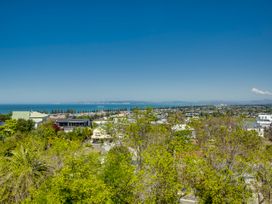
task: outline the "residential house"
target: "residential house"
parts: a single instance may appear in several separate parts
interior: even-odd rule
[[[70,132],[74,130],[74,128],[81,127],[89,127],[90,125],[90,120],[88,119],[59,119],[61,120],[57,120],[56,119],[55,124],[66,132]]]
[[[33,120],[35,124],[35,128],[37,128],[40,124],[46,120],[47,120],[48,116],[47,114],[42,113],[34,111],[13,111],[12,114],[12,119],[16,119],[16,120],[20,119],[29,120]]]
[[[101,127],[98,127],[93,130],[93,134],[91,138],[93,143],[102,142],[111,142],[112,140],[111,134],[110,136],[106,131],[106,130]]]
[[[256,131],[260,137],[264,137],[264,131],[265,133],[264,128],[265,127],[262,127],[259,123],[255,122],[251,122],[247,121],[249,122],[245,122],[244,127],[247,131]]]
[[[268,128],[272,123],[272,114],[259,114],[257,119],[257,123],[262,127],[264,128]]]

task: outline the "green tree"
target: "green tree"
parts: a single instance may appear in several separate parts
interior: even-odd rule
[[[192,156],[186,158],[184,167],[182,174],[183,174],[184,182],[187,182],[187,190],[191,189],[198,198],[200,203],[238,203],[246,203],[248,199],[251,195],[251,191],[247,186],[243,178],[238,176],[238,178],[234,177],[235,173],[227,169],[223,169],[219,171],[214,168],[206,161],[204,159]]]
[[[111,189],[112,195],[111,193],[111,198],[114,203],[132,203],[133,199],[133,194],[135,178],[134,173],[135,169],[132,165],[132,156],[126,147],[122,146],[117,146],[112,148],[107,155],[105,160],[103,176],[105,182]]]
[[[165,146],[159,145],[151,145],[144,151],[143,156],[143,167],[137,174],[138,177],[137,182],[136,192],[137,198],[137,202],[144,203],[178,203],[180,198],[179,194],[178,194],[182,187],[180,182],[178,179],[178,174],[177,170],[176,165],[172,156],[167,150]]]
[[[48,138],[56,137],[57,136],[57,132],[54,128],[54,124],[53,121],[49,121],[51,120],[47,121],[43,123],[39,126],[38,127],[36,131],[36,135],[37,134],[41,137],[49,139]]]
[[[17,130],[17,121],[15,120],[10,119],[12,120],[6,120],[4,125],[2,126],[0,126],[0,136],[4,142],[4,139],[11,136],[15,134]]]
[[[28,196],[31,189],[33,188],[37,189],[44,180],[49,173],[49,168],[44,161],[43,161],[37,156],[37,152],[30,151],[22,145],[19,145],[16,149],[12,151],[12,156],[8,157],[2,157],[0,163],[1,161],[0,170],[0,202],[5,203],[19,203]]]
[[[18,119],[17,122],[16,127],[17,125],[17,131],[23,132],[25,133],[29,132],[34,129],[34,121],[30,120]]]
[[[190,178],[188,184],[193,184],[192,188],[196,190],[196,194],[202,202],[215,203],[236,203],[247,202],[251,195],[249,186],[245,181],[246,175],[252,175],[252,167],[254,167],[256,154],[263,146],[262,139],[253,131],[247,131],[242,128],[241,119],[225,117],[219,118],[210,118],[205,121],[198,121],[196,125],[197,138],[198,152],[199,157],[193,160],[187,164],[188,170],[192,175],[188,174],[187,178]],[[200,164],[195,166],[194,163]],[[194,175],[193,172],[197,172]],[[200,163],[196,161],[201,161]]]
[[[182,130],[180,131],[174,132],[173,135],[172,139],[169,143],[169,149],[172,154],[176,156],[177,155],[184,153],[184,152],[189,150],[189,149],[193,148],[192,139],[192,131],[190,130]]]
[[[272,142],[272,126],[270,126],[270,127],[265,129],[265,135],[264,135],[268,140]]]
[[[88,127],[83,128],[79,127],[80,128],[76,128],[71,132],[69,132],[65,134],[61,134],[67,139],[72,140],[78,140],[82,141],[82,142],[91,137],[92,133],[92,129]]]
[[[81,155],[80,157],[72,157],[61,170],[57,175],[48,180],[43,184],[39,190],[32,192],[32,198],[27,199],[27,202],[32,203],[95,203],[99,204],[109,202],[111,197],[109,188],[105,185],[102,179],[100,179],[99,172],[101,165],[97,154],[93,153],[85,156]]]
[[[254,174],[255,178],[253,184],[255,188],[257,191],[259,204],[264,203],[271,203],[272,201],[272,161],[271,157],[272,151],[272,145],[268,145],[263,149],[259,153],[258,158],[257,156],[256,161],[254,171],[255,169],[253,176]]]
[[[0,114],[0,123],[1,121],[5,122],[7,120],[11,119],[11,114]]]
[[[142,155],[143,151],[150,145],[155,144],[166,144],[170,137],[170,133],[168,129],[165,125],[155,124],[153,123],[156,121],[156,117],[152,109],[147,109],[145,110],[135,110],[132,115],[132,118],[130,118],[130,122],[126,127],[124,135],[125,135],[124,142],[127,146],[132,148],[136,152],[137,164],[138,169],[141,169],[142,165],[142,159],[143,161]]]

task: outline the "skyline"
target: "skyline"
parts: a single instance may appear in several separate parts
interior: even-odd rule
[[[125,1],[68,1],[12,1],[0,1],[0,103],[64,103],[84,101],[120,101],[124,100],[147,101],[210,101],[214,100],[231,101],[272,99],[272,15],[271,11],[272,1],[259,1],[210,1],[138,1],[133,3]]]

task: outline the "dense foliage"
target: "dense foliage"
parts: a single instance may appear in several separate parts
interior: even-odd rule
[[[178,112],[171,112],[166,115],[168,123],[159,123],[155,112],[150,109],[143,111],[136,110],[126,118],[116,121],[111,121],[105,128],[113,137],[114,147],[107,152],[99,151],[91,145],[90,138],[93,132],[89,128],[77,129],[70,133],[66,133],[54,127],[53,122],[46,122],[34,130],[32,121],[17,120],[6,120],[4,125],[0,127],[0,133],[2,140],[0,144],[0,203],[179,203],[180,198],[195,197],[199,203],[246,203],[255,199],[260,203],[272,203],[272,146],[268,139],[258,137],[256,132],[243,130],[242,118],[225,116],[211,117],[204,117],[190,122],[185,130],[177,130],[172,127],[184,122],[184,117]]]

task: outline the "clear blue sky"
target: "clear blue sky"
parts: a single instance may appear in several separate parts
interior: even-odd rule
[[[272,84],[272,0],[254,0],[217,0],[211,1],[197,0],[164,0],[111,1],[98,0],[82,1],[18,0],[0,0],[0,103],[37,103],[118,100],[185,100],[189,101],[204,100],[246,100],[271,98]],[[257,94],[251,91],[252,87],[264,91]]]

